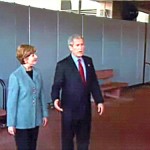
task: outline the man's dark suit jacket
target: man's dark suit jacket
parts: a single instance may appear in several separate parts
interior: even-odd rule
[[[91,57],[84,56],[82,57],[84,61],[86,69],[86,85],[83,84],[78,69],[71,56],[70,54],[69,56],[62,60],[57,63],[56,69],[53,86],[52,87],[52,91],[51,95],[53,101],[57,99],[61,99],[61,106],[63,109],[63,113],[62,113],[64,117],[75,119],[81,119],[86,116],[87,117],[91,118],[91,93],[93,97],[96,104],[101,103],[103,103],[103,99],[102,96],[97,79]],[[61,93],[61,98],[60,95],[60,91]]]

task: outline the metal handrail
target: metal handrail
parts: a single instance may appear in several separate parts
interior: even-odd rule
[[[6,87],[5,83],[1,78],[0,81],[1,86],[2,84],[3,92],[3,109],[6,110]]]

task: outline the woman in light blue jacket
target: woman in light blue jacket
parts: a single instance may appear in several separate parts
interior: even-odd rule
[[[23,45],[18,46],[16,55],[21,64],[10,76],[9,79],[8,93],[7,108],[7,120],[8,132],[12,135],[14,135],[16,143],[17,149],[18,150],[36,150],[36,145],[38,136],[39,128],[40,125],[46,126],[46,125],[48,121],[47,116],[48,118],[48,109],[43,92],[43,87],[42,78],[40,73],[39,70],[34,67],[34,66],[37,62],[37,55],[35,54],[36,50],[34,46],[28,45],[23,44]]]

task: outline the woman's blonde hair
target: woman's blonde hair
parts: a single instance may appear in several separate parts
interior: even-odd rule
[[[33,55],[36,51],[36,48],[33,46],[25,44],[21,44],[23,45],[18,46],[16,54],[17,59],[18,59],[21,64],[24,64],[24,59],[31,55],[32,53]]]

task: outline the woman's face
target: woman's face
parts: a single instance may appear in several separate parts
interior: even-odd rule
[[[24,60],[25,64],[28,64],[30,66],[34,66],[37,62],[38,58],[36,54],[34,53],[32,54],[31,54],[26,58]]]

